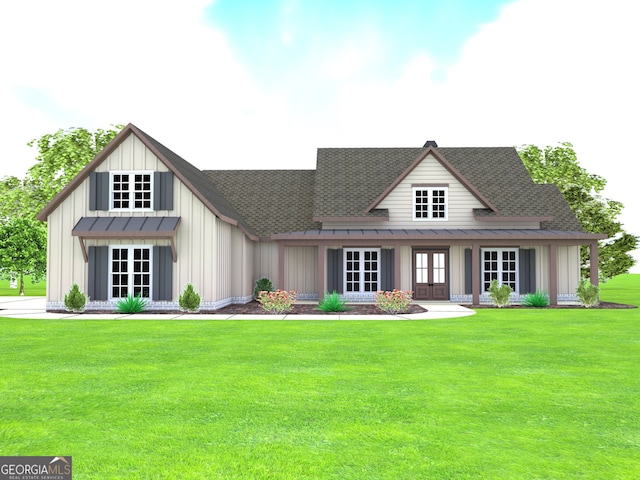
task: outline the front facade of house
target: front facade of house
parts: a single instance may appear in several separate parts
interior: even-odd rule
[[[439,148],[431,143],[422,148],[378,149],[319,149],[316,170],[248,171],[220,170],[201,171],[134,126],[128,125],[39,215],[49,229],[47,301],[48,310],[64,309],[64,296],[75,282],[90,296],[90,308],[112,309],[115,301],[130,294],[148,297],[151,309],[177,309],[177,299],[187,283],[192,283],[203,297],[202,310],[213,310],[229,304],[250,302],[256,280],[268,276],[277,288],[297,291],[300,299],[318,299],[326,292],[337,291],[350,301],[371,301],[377,290],[412,289],[417,300],[479,304],[486,299],[486,288],[494,277],[514,288],[514,301],[530,291],[543,290],[549,292],[551,302],[574,299],[580,271],[579,246],[590,245],[592,282],[597,283],[597,240],[605,236],[584,233],[555,185],[534,185],[514,148]]]

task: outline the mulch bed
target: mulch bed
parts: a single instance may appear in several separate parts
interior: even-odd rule
[[[373,304],[347,304],[349,310],[344,312],[324,312],[317,309],[317,304],[294,304],[293,309],[289,314],[324,315],[382,315],[386,313]],[[240,314],[264,314],[268,312],[265,312],[257,301],[253,301],[246,304],[240,305],[231,305],[210,313],[233,315]],[[406,312],[411,314],[418,313],[422,313],[428,310],[418,305],[411,304]]]
[[[324,312],[317,309],[317,304],[295,304],[292,311],[288,314],[297,315],[381,315],[386,314],[374,304],[348,304],[347,306],[350,310],[343,312]],[[217,310],[209,310],[197,312],[200,314],[243,315],[263,315],[269,313],[264,311],[257,301],[253,301],[246,304],[231,305]],[[510,309],[583,309],[582,305],[561,305],[542,307],[538,308],[525,306],[517,304],[511,304],[503,308]],[[638,308],[633,305],[622,304],[610,302],[602,302],[596,307],[592,307],[592,309],[623,309]],[[426,312],[428,310],[417,304],[411,304],[405,314],[413,314]],[[114,314],[119,313],[114,311],[94,310],[86,310],[83,314]],[[498,308],[491,304],[483,304],[476,307],[465,303],[464,307],[475,309]],[[183,312],[175,311],[160,311],[150,310],[143,313],[172,314],[178,314]],[[51,310],[52,313],[70,313],[64,310],[55,311]]]
[[[583,305],[564,305],[566,304],[552,306],[550,305],[546,307],[530,307],[518,304],[511,304],[502,308],[512,309],[510,308],[521,309],[584,309]],[[591,309],[627,309],[638,308],[637,306],[610,302],[604,302],[600,301],[598,306],[591,307]],[[464,304],[465,307],[474,309],[489,308],[498,308],[491,304],[482,304],[478,306],[473,306],[469,304]]]

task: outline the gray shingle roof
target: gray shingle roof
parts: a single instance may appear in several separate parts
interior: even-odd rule
[[[315,170],[205,170],[204,173],[217,190],[227,199],[242,216],[255,234],[261,237],[268,237],[273,234],[302,230],[317,229],[320,225],[312,220],[312,210]]]
[[[334,217],[384,219],[388,214],[387,210],[375,208],[375,203],[412,164],[425,152],[425,148],[318,148],[317,170],[208,170],[203,172],[130,123],[38,215],[39,220],[46,220],[49,214],[130,134],[136,134],[216,215],[237,225],[251,236],[266,238],[275,234],[316,230],[322,226],[313,219]],[[489,148],[439,148],[435,150],[488,207],[474,211],[477,217],[530,217],[542,219],[542,229],[582,233],[582,227],[555,185],[535,185],[515,149],[510,147]]]
[[[402,175],[423,152],[424,148],[322,148],[318,150],[316,171],[276,170],[245,171],[241,170],[208,170],[204,172],[217,189],[230,203],[259,237],[267,237],[274,234],[318,229],[319,225],[313,218],[358,217],[383,218],[389,213],[383,209],[367,210],[378,197],[385,192],[396,179]],[[474,213],[479,217],[554,218],[541,224],[543,229],[582,232],[582,227],[555,185],[535,185],[515,149],[511,147],[439,148],[437,150],[451,166],[496,209],[479,209]]]

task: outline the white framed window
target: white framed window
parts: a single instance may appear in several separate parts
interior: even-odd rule
[[[109,285],[110,297],[114,299],[127,297],[130,294],[137,296],[139,295],[145,298],[151,298],[152,290],[152,255],[153,251],[151,246],[128,246],[130,245],[109,246]]]
[[[414,221],[446,221],[448,218],[448,187],[442,186],[426,187],[428,186],[417,186],[413,188]]]
[[[344,293],[354,293],[375,292],[379,290],[380,266],[380,249],[354,249],[344,249]]]
[[[482,265],[483,291],[487,291],[492,280],[497,279],[502,284],[510,285],[514,292],[519,292],[519,287],[518,274],[519,270],[518,259],[518,248],[504,248],[502,249],[482,249]]]
[[[150,171],[116,171],[110,173],[110,209],[116,211],[130,211],[134,210],[149,211],[153,211],[153,187],[154,173]]]

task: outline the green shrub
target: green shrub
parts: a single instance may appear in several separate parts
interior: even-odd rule
[[[350,308],[346,306],[346,301],[341,299],[340,295],[334,290],[331,294],[325,293],[324,297],[319,303],[317,310],[328,312],[342,312],[350,310]]]
[[[126,298],[118,299],[116,307],[116,311],[119,313],[130,314],[140,313],[146,309],[147,300],[139,295],[134,297],[131,293]]]
[[[489,296],[493,304],[500,308],[506,306],[509,302],[510,295],[513,289],[508,285],[504,284],[500,284],[497,279],[492,280],[488,289]]]
[[[547,293],[541,291],[537,291],[534,293],[529,293],[524,296],[522,303],[524,306],[533,307],[547,307],[549,304],[549,297]]]
[[[258,280],[257,280],[255,285],[254,292],[254,299],[258,300],[260,292],[265,291],[270,292],[275,290],[273,285],[269,278],[264,277]]]
[[[195,291],[193,286],[191,283],[187,283],[184,292],[179,297],[179,305],[181,310],[189,312],[195,312],[199,309],[201,302],[201,298],[199,294]]]
[[[591,284],[587,279],[582,279],[577,287],[576,294],[581,304],[586,308],[590,308],[598,305],[599,301],[599,286]]]
[[[67,310],[78,313],[84,311],[87,299],[86,295],[82,292],[81,292],[77,283],[73,283],[69,292],[64,298],[64,303]]]

